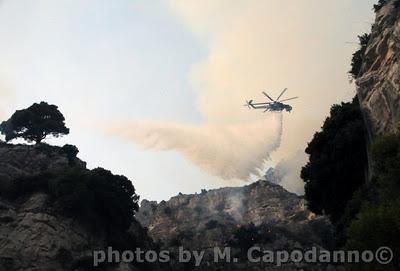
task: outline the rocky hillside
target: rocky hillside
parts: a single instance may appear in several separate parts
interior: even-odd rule
[[[376,21],[372,28],[372,32],[363,58],[363,62],[360,73],[357,78],[356,83],[358,87],[358,91],[362,106],[367,115],[371,128],[373,134],[381,134],[396,131],[400,123],[400,39],[400,8],[394,5],[396,1],[391,1],[390,3],[382,7],[377,13]]]
[[[72,167],[86,168],[86,163],[77,158],[76,159],[76,154],[70,153],[68,147],[60,148],[43,144],[35,146],[19,145],[13,145],[0,142],[0,188],[4,189],[11,184],[12,180],[22,177],[36,175],[42,172],[58,172],[66,169]]]
[[[72,215],[65,216],[54,204],[54,200],[47,190],[36,186],[33,182],[40,183],[46,174],[53,174],[57,176],[71,169],[86,171],[85,163],[75,157],[76,153],[71,146],[62,148],[43,144],[32,146],[0,143],[0,271],[25,270],[92,270],[93,262],[92,256],[94,250],[103,249],[110,245],[116,246],[117,238],[129,240],[132,246],[151,247],[152,243],[143,229],[135,220],[126,231],[114,229],[112,237],[105,229],[104,225],[98,225],[94,227],[79,217]],[[126,264],[103,266],[100,270],[158,270],[155,266],[145,266],[139,268]],[[31,182],[19,187],[23,192],[12,188],[18,180],[22,180],[27,177]]]
[[[257,241],[266,248],[275,249],[289,248],[329,247],[331,238],[331,226],[325,218],[317,217],[306,209],[304,200],[296,195],[288,192],[278,185],[265,181],[259,181],[244,187],[223,188],[207,191],[194,195],[179,195],[159,204],[143,200],[141,210],[135,215],[141,224],[147,228],[152,239],[148,235],[147,231],[134,219],[127,229],[118,228],[110,214],[103,220],[95,220],[93,224],[92,212],[86,213],[84,217],[75,210],[72,214],[64,212],[60,206],[64,205],[75,204],[79,197],[64,197],[60,203],[57,198],[57,190],[53,186],[59,185],[61,178],[71,171],[83,173],[92,172],[86,169],[86,164],[76,157],[77,150],[74,146],[56,147],[44,144],[34,145],[15,145],[0,143],[0,270],[91,270],[93,263],[93,250],[103,250],[109,246],[117,249],[134,251],[138,246],[146,250],[158,248],[153,239],[163,247],[173,252],[182,244],[187,249],[208,249],[215,246],[234,246],[236,255],[242,250],[235,237],[239,229],[255,230]],[[161,270],[167,268],[174,270],[187,270],[188,266],[177,264],[173,259],[170,265],[162,266],[154,264],[131,265],[127,264],[103,265],[100,270]],[[243,270],[247,268],[239,263],[229,267],[233,270]],[[83,200],[78,209],[85,209],[90,202]],[[67,183],[75,183],[74,179],[67,179]],[[110,223],[116,226],[110,229],[106,225]],[[288,266],[286,270],[292,270],[293,266]],[[217,268],[221,266],[212,265]]]
[[[287,248],[297,248],[304,249],[312,246],[329,247],[331,238],[331,227],[326,218],[316,216],[306,209],[304,199],[287,191],[280,186],[265,180],[261,180],[243,187],[230,187],[207,191],[203,190],[202,194],[186,195],[180,195],[173,197],[168,201],[163,201],[159,203],[143,200],[137,218],[149,231],[151,237],[162,242],[163,246],[170,249],[181,245],[185,247],[197,250],[211,248],[215,246],[221,247],[228,246],[238,247],[236,253],[240,254],[240,249],[235,243],[238,230],[253,227],[264,240],[254,240],[254,245],[262,244],[264,248],[277,250]],[[239,265],[230,266],[231,270],[243,268]],[[292,270],[292,266],[283,270]]]

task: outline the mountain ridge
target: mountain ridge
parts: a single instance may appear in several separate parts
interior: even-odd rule
[[[232,247],[239,258],[241,249],[235,245],[235,237],[240,229],[253,228],[266,239],[262,241],[254,240],[253,245],[261,245],[265,248],[275,251],[280,249],[295,248],[306,250],[314,246],[324,250],[332,247],[331,243],[333,230],[330,223],[326,217],[318,216],[307,210],[305,200],[296,194],[286,191],[283,187],[265,180],[258,181],[241,187],[225,187],[207,191],[203,190],[201,194],[178,195],[173,197],[169,200],[158,203],[146,200],[142,200],[140,209],[136,216],[139,222],[148,229],[149,235],[164,248],[174,251],[180,246],[193,250],[208,249],[215,247]],[[229,267],[236,271],[244,267],[239,264],[233,264]],[[325,270],[326,266],[322,267],[315,264],[310,270]],[[294,265],[288,264],[283,270],[291,270]],[[253,270],[259,270],[256,264]],[[275,268],[272,264],[269,268]]]

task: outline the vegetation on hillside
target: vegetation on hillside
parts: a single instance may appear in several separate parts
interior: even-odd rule
[[[229,243],[235,247],[239,247],[241,251],[240,255],[244,258],[247,254],[248,249],[258,243],[263,243],[263,239],[267,238],[267,236],[266,232],[262,232],[262,231],[261,227],[257,227],[252,223],[248,224],[250,225],[245,225],[241,226],[235,231],[233,235],[233,240]]]
[[[381,10],[384,6],[388,4],[392,1],[393,1],[394,6],[397,8],[400,6],[400,0],[383,0],[379,0],[377,4],[374,5],[374,11],[377,12]]]
[[[64,118],[56,106],[41,101],[40,105],[36,103],[26,109],[16,111],[9,120],[2,122],[0,126],[0,131],[5,137],[7,142],[13,139],[21,138],[29,142],[35,141],[36,145],[28,147],[33,149],[40,155],[48,156],[49,159],[60,156],[69,160],[63,169],[48,171],[44,169],[39,173],[34,175],[26,175],[13,179],[0,187],[0,197],[17,202],[24,202],[32,193],[41,192],[48,195],[43,211],[48,212],[56,217],[62,216],[72,218],[91,232],[103,239],[105,245],[121,252],[128,250],[133,251],[138,248],[160,250],[148,235],[147,230],[136,221],[134,216],[138,208],[138,202],[139,198],[131,181],[123,175],[114,175],[110,171],[100,168],[89,170],[85,168],[83,163],[76,157],[79,151],[76,146],[67,144],[62,147],[39,143],[49,135],[56,137],[69,133],[69,129],[65,127]],[[72,262],[71,251],[62,250],[59,259],[63,265],[67,266],[74,270],[93,270],[93,259],[88,255]],[[134,263],[135,266],[140,266],[140,270],[155,270],[159,263]],[[115,263],[103,263],[95,270],[105,270]],[[0,140],[1,145],[12,148],[14,146]],[[11,164],[20,161],[10,161]]]
[[[346,206],[349,201],[353,196],[354,192],[358,190],[365,181],[366,176],[365,166],[367,162],[366,142],[365,135],[366,132],[364,123],[357,99],[352,99],[354,101],[332,106],[329,117],[325,121],[320,132],[316,133],[306,149],[306,153],[309,154],[309,162],[302,169],[301,176],[305,183],[305,197],[308,202],[309,209],[318,214],[325,214],[330,216],[333,222],[337,222],[343,214]]]
[[[70,167],[61,172],[42,172],[38,175],[22,177],[12,181],[11,185],[3,188],[0,195],[9,198],[17,198],[36,191],[43,191],[50,195],[53,206],[65,215],[79,218],[93,225],[102,225],[105,229],[122,230],[128,229],[134,218],[134,214],[138,207],[139,196],[135,193],[135,189],[130,180],[123,176],[113,174],[109,171],[101,168],[89,170],[75,165],[77,155],[79,151],[77,147],[67,144],[62,147],[58,147],[45,144],[40,144],[35,147],[47,155],[59,154],[67,156]],[[69,133],[69,129],[65,127],[65,118],[56,106],[43,102],[34,104],[26,109],[16,111],[7,121],[3,121],[0,126],[0,132],[5,136],[7,141],[17,138],[21,138],[39,143],[45,138],[50,135],[57,137]]]
[[[379,0],[377,4],[374,5],[374,11],[377,12],[385,5],[392,0]]]
[[[368,250],[375,251],[380,247],[386,246],[393,250],[395,259],[390,265],[381,265],[375,262],[367,264],[348,265],[348,270],[398,270],[400,255],[400,200],[398,196],[400,192],[400,134],[394,134],[382,136],[375,138],[372,147],[373,178],[371,182],[365,182],[364,172],[367,164],[365,135],[365,130],[357,101],[353,99],[353,103],[344,103],[332,107],[331,114],[326,120],[321,131],[315,134],[306,151],[310,156],[310,161],[303,169],[301,175],[305,182],[305,197],[308,201],[309,208],[316,213],[329,215],[336,229],[336,246],[340,247],[344,246],[346,249],[363,251]]]
[[[39,175],[20,178],[15,180],[10,188],[2,193],[5,196],[16,198],[35,191],[43,191],[49,194],[53,206],[67,216],[76,217],[91,223],[94,226],[98,224],[110,229],[115,229],[126,230],[130,225],[134,218],[134,214],[138,207],[138,202],[139,196],[135,194],[135,189],[130,180],[123,176],[112,174],[110,171],[100,168],[89,170],[78,168],[72,168],[66,172],[57,174],[53,173],[43,173]]]
[[[370,39],[370,34],[365,33],[364,35],[358,36],[360,48],[353,54],[351,62],[351,68],[349,72],[350,76],[354,79],[357,79],[361,70],[362,64],[364,60],[364,57],[367,46]]]
[[[360,210],[355,219],[351,222],[348,230],[346,247],[349,249],[368,250],[375,250],[383,246],[390,247],[394,253],[394,262],[390,265],[384,266],[376,264],[370,264],[366,266],[356,267],[351,267],[355,270],[398,270],[400,263],[400,200],[398,196],[400,195],[400,135],[391,134],[376,138],[373,144],[372,150],[374,174],[373,182],[369,185],[374,189],[374,194],[363,198]]]
[[[359,77],[362,66],[362,64],[366,62],[368,60],[365,58],[365,54],[370,38],[371,38],[371,34],[367,33],[362,34],[364,35],[358,36],[359,42],[359,49],[355,52],[353,54],[351,62],[351,68],[349,72],[348,72],[352,79],[356,79]],[[400,0],[379,0],[377,4],[374,5],[374,9],[376,13],[377,12],[381,10],[384,6],[392,2],[392,3],[396,9],[395,8],[395,12],[399,7],[400,9]]]
[[[139,196],[135,193],[135,189],[130,180],[123,176],[113,174],[109,171],[101,168],[90,170],[77,166],[75,162],[79,161],[76,157],[79,151],[76,146],[68,144],[61,147],[44,144],[39,144],[34,147],[45,155],[53,156],[58,154],[67,157],[69,166],[62,172],[50,172],[44,171],[34,176],[25,176],[15,179],[11,183],[0,190],[0,196],[12,199],[16,199],[37,191],[41,191],[48,194],[54,210],[59,210],[64,215],[78,218],[83,222],[95,227],[101,224],[101,228],[120,232],[128,229],[134,219],[134,215],[138,208]],[[9,120],[5,121],[0,125],[1,133],[6,134],[6,141],[21,137],[21,138],[38,143],[48,135],[58,136],[62,134],[67,134],[69,130],[65,127],[63,115],[58,111],[57,106],[41,102],[23,110],[16,111]]]

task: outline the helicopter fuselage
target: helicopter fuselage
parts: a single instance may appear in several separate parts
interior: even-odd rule
[[[280,111],[287,110],[285,111],[290,112],[292,110],[292,106],[285,104],[284,104],[280,102],[276,102],[266,105],[266,110],[271,111]]]

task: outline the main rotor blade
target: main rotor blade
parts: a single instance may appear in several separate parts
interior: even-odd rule
[[[285,99],[281,101],[278,102],[283,102],[295,99],[300,98],[298,97],[293,97],[291,98]]]
[[[285,88],[281,93],[276,100],[277,101],[279,101],[280,97],[286,92],[287,88]]]
[[[263,91],[262,93],[267,97],[273,102],[274,102],[276,101],[272,99],[268,94]]]

